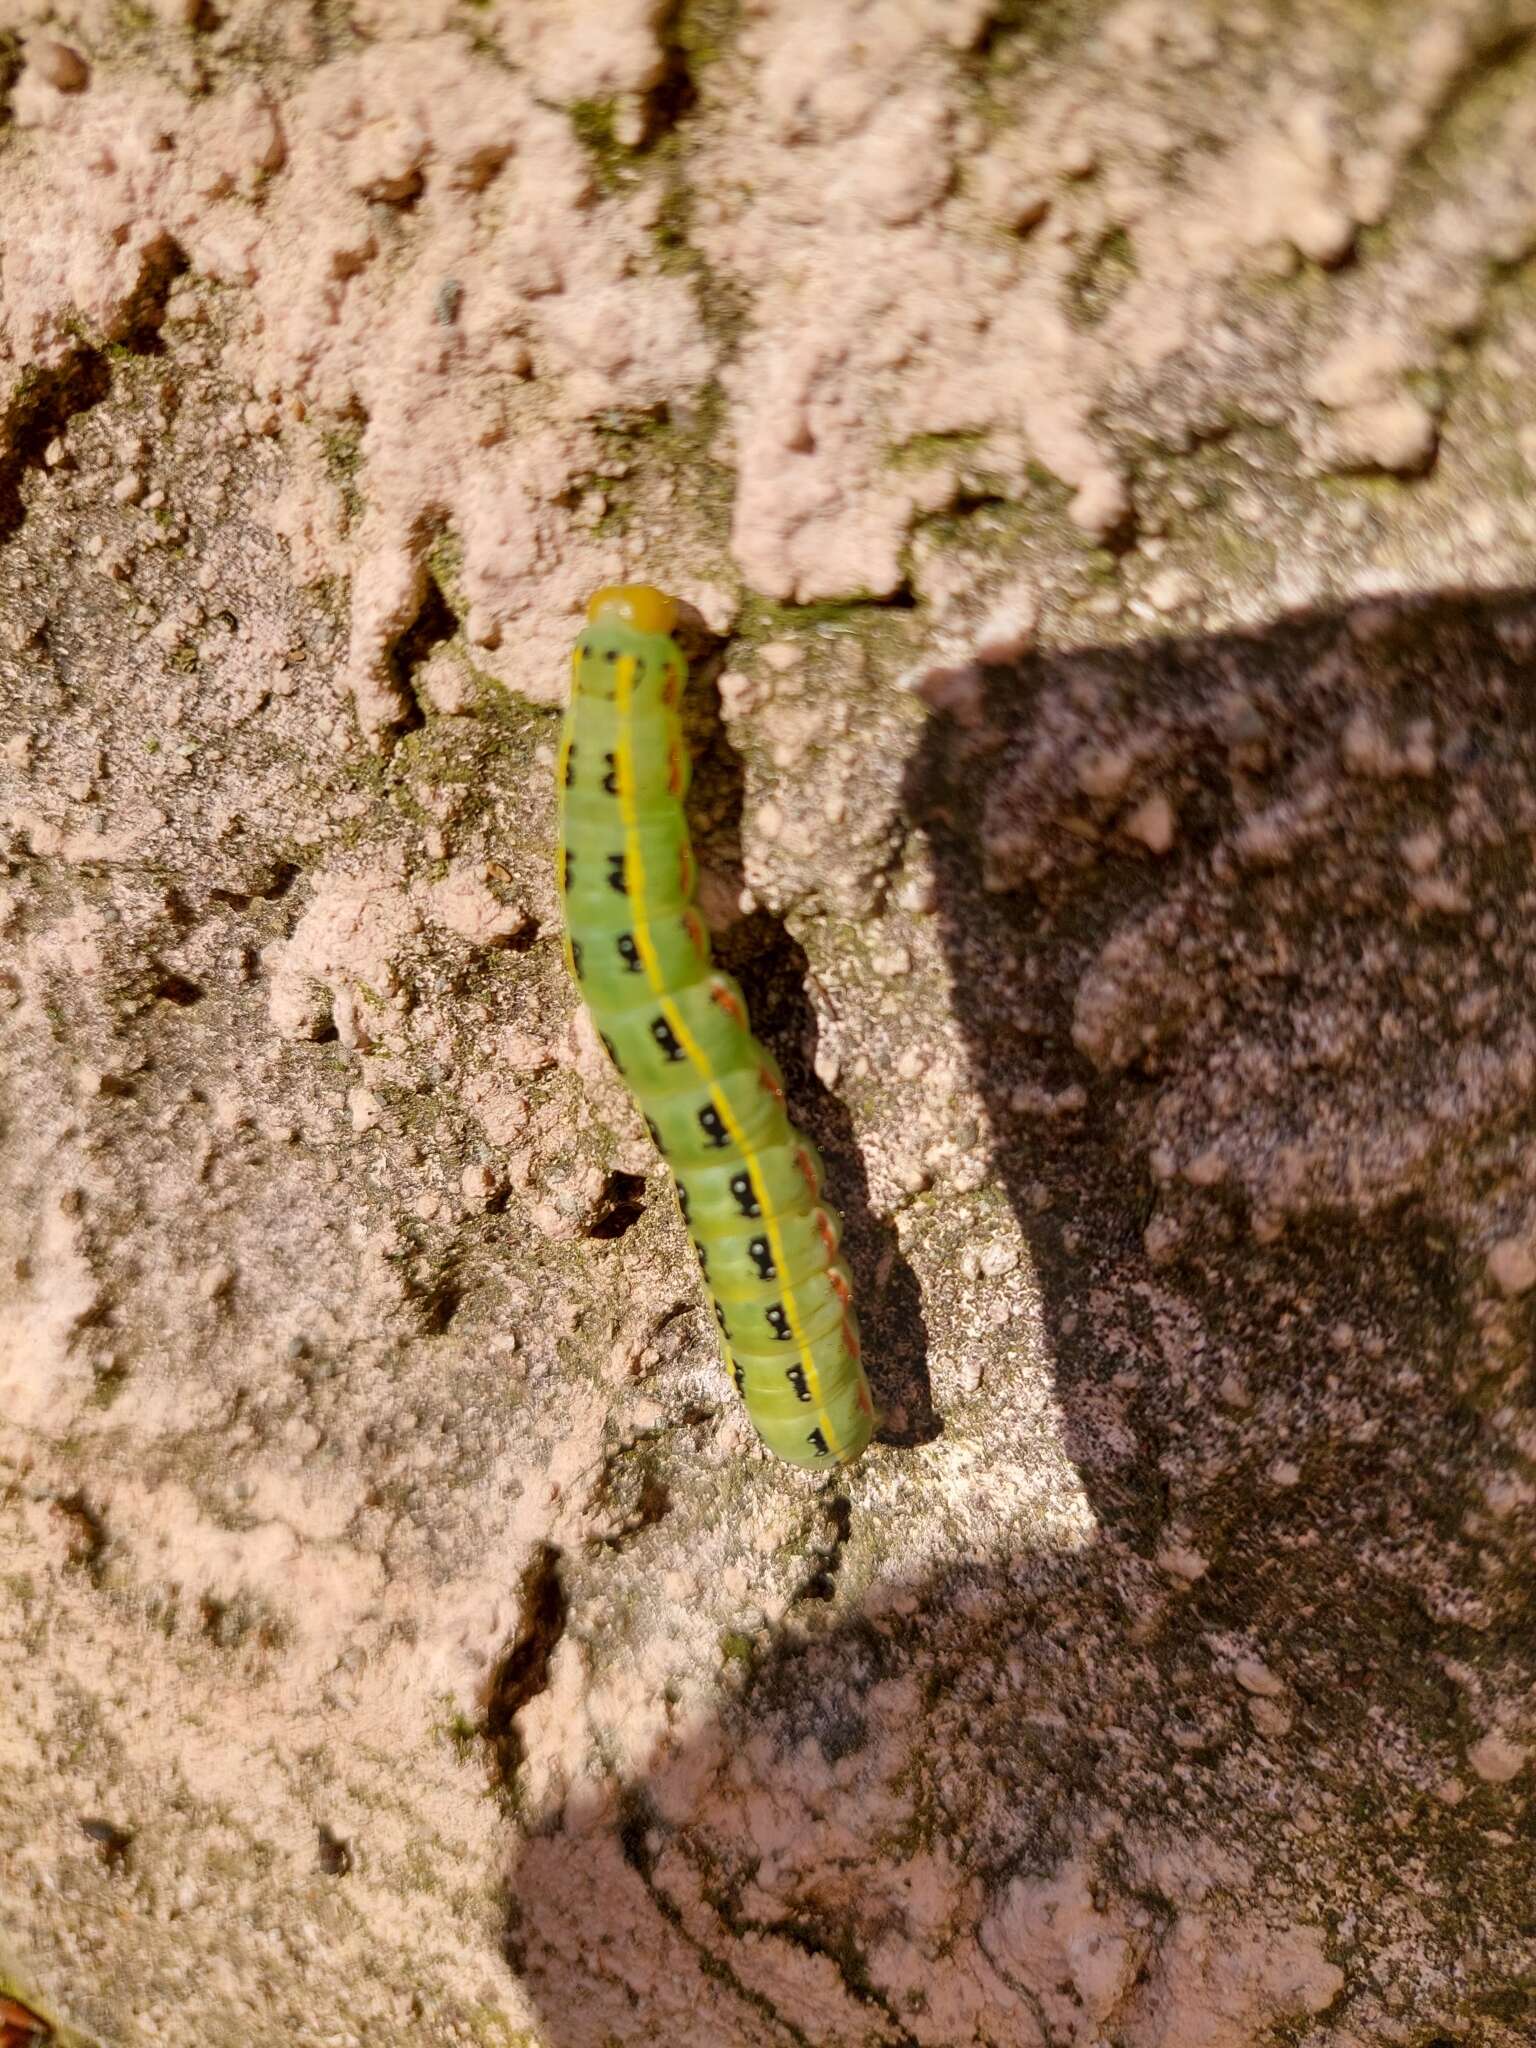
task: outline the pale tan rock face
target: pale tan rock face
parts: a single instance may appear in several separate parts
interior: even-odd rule
[[[1532,34],[1529,0],[1436,0],[1417,8],[960,0],[220,0],[17,0],[0,14],[0,1729],[0,1993],[109,2048],[500,2042],[522,2048],[1279,2048],[1523,2048],[1530,2035],[1536,1088],[1536,797]],[[885,1440],[819,1489],[761,1455],[715,1359],[708,1305],[650,1140],[563,973],[552,868],[554,743],[572,633],[594,586],[638,577],[678,591],[697,637],[694,818],[709,928],[778,1056],[844,1216]]]

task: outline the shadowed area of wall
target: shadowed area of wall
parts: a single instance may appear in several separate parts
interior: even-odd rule
[[[1528,1320],[1536,1221],[1533,831],[1536,827],[1535,607],[1519,593],[1294,619],[1267,632],[1052,655],[944,681],[907,778],[910,818],[930,841],[955,1010],[986,1107],[992,1155],[1029,1247],[1041,1340],[1024,1356],[977,1320],[977,1381],[951,1415],[962,1435],[1014,1404],[1021,1447],[1042,1398],[1054,1413],[1096,1527],[1076,1548],[1051,1538],[874,1584],[861,1612],[825,1624],[802,1605],[765,1653],[747,1646],[722,1709],[676,1729],[641,1772],[569,1785],[538,1820],[510,1880],[509,1947],[555,2048],[684,2036],[694,2043],[1122,2044],[1128,2048],[1313,2040],[1516,2042],[1528,2020],[1529,1804],[1518,1781],[1528,1740],[1532,1432]]]

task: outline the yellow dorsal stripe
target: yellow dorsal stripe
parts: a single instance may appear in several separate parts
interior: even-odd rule
[[[615,670],[616,743],[614,765],[621,820],[625,835],[625,878],[636,947],[649,988],[690,1063],[708,1087],[710,1100],[727,1134],[743,1158],[754,1198],[761,1213],[775,1269],[783,1274],[786,1267],[782,1235],[770,1210],[758,1162],[724,1093],[716,1085],[710,1061],[667,993],[650,933],[646,899],[646,878],[636,808],[630,727],[632,694],[636,665],[634,657],[620,657]],[[813,1355],[804,1335],[793,1288],[786,1281],[783,1296],[785,1311],[822,1434],[833,1457],[841,1459],[843,1448],[823,1398]]]

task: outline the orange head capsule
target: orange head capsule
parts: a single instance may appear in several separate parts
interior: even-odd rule
[[[653,587],[641,585],[603,587],[590,600],[587,609],[588,623],[623,624],[642,634],[668,635],[674,631],[678,618],[678,602]]]

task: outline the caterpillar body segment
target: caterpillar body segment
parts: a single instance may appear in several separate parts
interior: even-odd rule
[[[724,1358],[760,1437],[779,1457],[809,1470],[850,1463],[868,1446],[875,1420],[851,1304],[851,1277],[839,1253],[840,1223],[822,1195],[822,1169],[814,1148],[789,1122],[778,1064],[752,1034],[742,990],[711,961],[707,935],[693,900],[697,876],[683,808],[691,769],[679,715],[687,668],[673,635],[674,601],[643,585],[597,592],[573,656],[573,686],[557,763],[560,816],[559,871],[565,912],[567,965],[615,1065],[628,1084],[667,1163],[713,1304]]]

